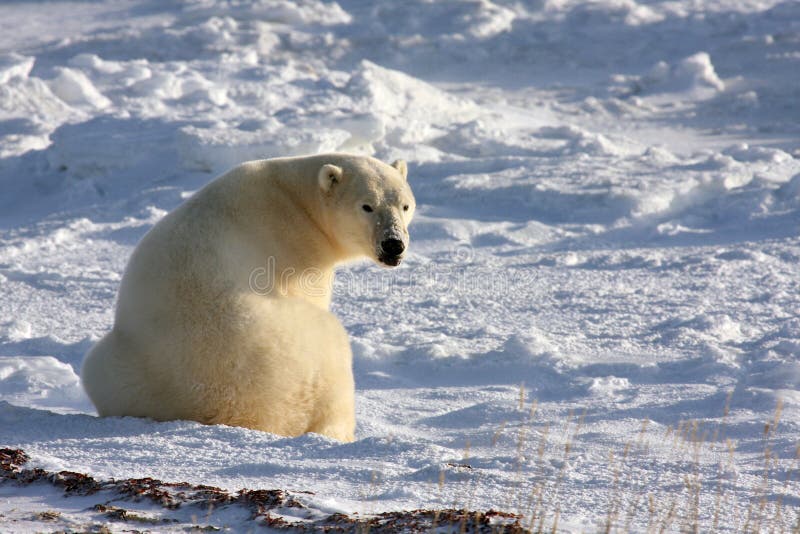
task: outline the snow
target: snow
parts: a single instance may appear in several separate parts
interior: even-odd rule
[[[81,71],[65,67],[55,67],[56,77],[50,81],[50,85],[51,89],[56,96],[68,104],[77,107],[92,107],[100,110],[111,105],[111,101],[102,95],[96,88],[88,77]]]
[[[98,478],[152,477],[221,487],[293,490],[313,514],[373,513],[418,508],[500,509],[525,515],[522,523],[561,531],[658,530],[787,530],[798,523],[800,407],[800,4],[778,0],[636,2],[617,0],[338,2],[311,0],[144,2],[8,2],[0,8],[0,446],[21,448],[31,455],[31,467],[84,472]],[[357,391],[357,441],[344,445],[316,435],[286,438],[239,428],[124,418],[98,419],[77,377],[84,353],[111,327],[119,278],[138,239],[165,214],[222,171],[246,159],[336,150],[406,159],[418,204],[408,261],[393,271],[358,263],[339,272],[333,306],[351,336]],[[28,518],[37,511],[60,510],[63,530],[106,521],[85,509],[96,503],[7,482],[0,484],[0,530],[37,531],[52,525]],[[207,523],[242,529],[248,518],[221,511]]]

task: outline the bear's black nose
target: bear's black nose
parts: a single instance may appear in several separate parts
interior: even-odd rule
[[[391,256],[398,256],[402,254],[405,248],[405,246],[401,240],[393,238],[389,238],[382,241],[381,244],[382,251]]]

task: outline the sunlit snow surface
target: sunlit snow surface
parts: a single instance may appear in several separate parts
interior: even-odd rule
[[[0,4],[0,445],[24,448],[37,466],[117,478],[149,476],[225,487],[306,489],[305,505],[325,513],[449,507],[517,511],[547,529],[576,530],[698,530],[789,529],[800,521],[800,237],[800,3],[765,0],[642,2],[626,1],[260,1],[199,0],[194,2],[13,2]],[[362,263],[340,271],[333,308],[351,335],[357,390],[357,441],[343,445],[312,434],[292,439],[223,426],[97,418],[76,377],[84,352],[110,328],[120,275],[136,242],[158,219],[223,170],[246,159],[342,150],[407,161],[419,206],[408,261],[394,271]],[[20,510],[58,509],[80,517],[81,500],[47,499],[4,485],[0,500],[0,530],[36,529],[20,518]]]

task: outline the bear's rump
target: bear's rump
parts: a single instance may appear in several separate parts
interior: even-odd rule
[[[190,377],[177,377],[179,382],[192,388],[188,395],[203,421],[256,428],[286,435],[297,435],[307,431],[318,410],[319,401],[329,396],[328,390],[348,385],[352,388],[351,354],[346,335],[338,320],[331,314],[299,299],[285,298],[272,299],[255,296],[245,299],[238,325],[223,329],[222,343],[207,344],[200,338],[195,349],[204,353],[188,355],[181,368],[191,367]]]

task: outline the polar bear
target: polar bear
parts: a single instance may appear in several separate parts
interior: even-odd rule
[[[83,385],[101,416],[141,416],[161,420],[189,419],[204,423],[242,426],[287,436],[313,432],[344,441],[354,440],[354,385],[350,347],[345,330],[329,309],[335,265],[364,256],[386,266],[398,266],[410,242],[407,228],[415,209],[415,200],[407,181],[407,165],[401,159],[390,165],[369,157],[340,154],[248,161],[216,179],[158,222],[136,246],[121,281],[113,329],[87,353],[81,373]]]

